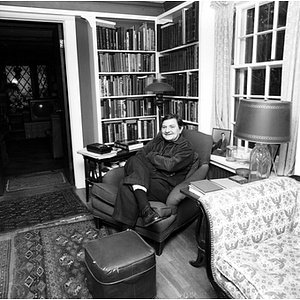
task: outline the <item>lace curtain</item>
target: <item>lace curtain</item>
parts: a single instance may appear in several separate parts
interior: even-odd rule
[[[291,139],[290,143],[281,145],[279,158],[278,171],[278,175],[282,175],[286,176],[293,175],[295,163],[299,121],[300,107],[300,34],[300,2],[296,1],[289,1],[286,27],[284,51],[282,77],[282,100],[287,101],[292,101],[292,114]]]
[[[231,120],[230,111],[231,113],[230,80],[230,70],[232,50],[233,29],[234,7],[234,1],[212,1],[211,6],[216,10],[215,17],[215,35],[214,39],[215,47],[214,80],[214,88],[212,116],[212,127],[215,127],[229,129]]]

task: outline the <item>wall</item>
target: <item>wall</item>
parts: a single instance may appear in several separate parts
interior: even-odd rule
[[[84,19],[76,16],[76,34],[77,38],[78,60],[79,72],[81,105],[82,121],[83,129],[82,127],[83,137],[83,145],[85,146],[92,143],[97,142],[98,132],[97,124],[96,122],[97,118],[96,114],[97,112],[93,99],[95,99],[95,90],[93,74],[95,73],[94,68],[95,67],[92,61],[92,56],[91,54],[93,50],[92,48],[91,35],[91,29],[88,22]]]

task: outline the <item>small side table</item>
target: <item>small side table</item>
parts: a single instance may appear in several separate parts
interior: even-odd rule
[[[195,267],[200,267],[205,261],[205,252],[207,236],[206,223],[205,213],[200,201],[199,200],[199,196],[189,191],[188,187],[179,190],[186,196],[193,200],[199,209],[199,213],[195,230],[195,236],[197,244],[198,252],[196,260],[188,262]],[[213,179],[212,181],[222,185],[225,189],[233,187],[238,187],[242,185],[227,178],[221,178],[219,179]],[[221,192],[221,190],[220,190],[216,192]]]
[[[127,159],[131,156],[135,155],[138,150],[126,151],[127,150],[115,151],[113,150],[112,152],[104,154],[99,154],[87,151],[86,147],[77,151],[77,153],[82,155],[84,159],[85,176],[86,198],[86,202],[90,201],[89,200],[89,189],[94,183],[102,181],[101,169],[104,163],[110,162],[115,162],[120,160]]]
[[[210,166],[208,176],[209,179],[226,178],[228,177],[236,174],[236,169],[239,168],[249,168],[249,163],[243,162],[234,161],[232,162],[226,160],[226,157],[215,155],[212,154],[210,160]]]

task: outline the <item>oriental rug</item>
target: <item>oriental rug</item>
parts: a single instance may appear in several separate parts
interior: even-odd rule
[[[29,189],[40,187],[44,187],[46,186],[66,183],[66,180],[62,172],[41,172],[39,173],[34,173],[32,174],[19,176],[7,181],[6,188],[6,192],[11,192]]]
[[[0,241],[0,298],[2,299],[6,299],[8,294],[9,278],[9,274],[10,274],[9,270],[10,266],[11,248],[11,240],[3,240],[5,241]]]
[[[77,216],[91,215],[88,209],[80,199],[73,189],[66,188],[56,191],[25,197],[19,198],[12,200],[6,200],[0,201],[0,233],[6,233],[6,232],[42,224],[57,220],[66,219]]]
[[[84,221],[54,226],[46,228],[33,229],[17,234],[14,240],[15,254],[15,262],[13,274],[13,282],[10,294],[10,298],[20,299],[33,298],[63,299],[68,298],[77,299],[82,298],[87,299],[92,297],[87,288],[85,275],[86,269],[84,261],[85,257],[84,248],[86,244],[95,239],[99,239],[105,236],[115,233],[115,230],[103,226],[100,230],[96,229],[93,221]]]

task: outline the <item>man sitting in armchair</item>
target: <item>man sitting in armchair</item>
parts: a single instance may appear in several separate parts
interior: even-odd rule
[[[134,226],[139,215],[142,216],[145,226],[149,226],[162,219],[149,205],[149,201],[156,201],[165,202],[169,194],[176,185],[184,180],[190,169],[194,161],[194,152],[190,143],[181,135],[183,128],[183,122],[178,116],[170,114],[165,116],[162,121],[161,130],[159,134],[134,156],[127,160],[125,167],[125,177],[121,182],[119,186],[115,207],[112,217],[116,220],[130,227]]]

